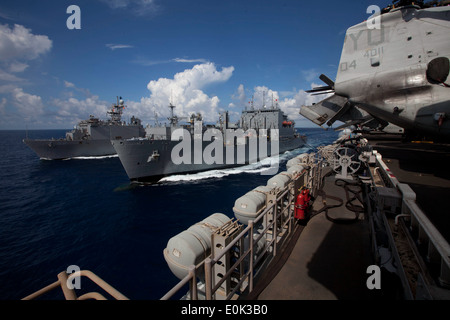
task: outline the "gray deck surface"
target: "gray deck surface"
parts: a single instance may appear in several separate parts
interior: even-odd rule
[[[439,231],[446,240],[450,243],[450,210],[449,206],[450,192],[450,145],[439,143],[407,143],[401,142],[398,136],[388,135],[366,135],[375,150],[382,154],[383,160],[401,183],[407,183],[413,190],[416,194],[416,201],[422,210]]]
[[[367,224],[363,214],[356,222],[347,224],[335,223],[327,219],[325,213],[323,212],[312,217],[303,230],[287,261],[275,277],[259,295],[259,300],[323,300],[346,299],[367,299],[372,294],[365,284],[368,276],[366,272],[368,266],[372,264],[370,256],[370,242]],[[342,198],[345,204],[346,195],[343,188],[335,186],[333,178],[327,178],[323,190],[328,194]],[[329,215],[334,218],[340,218],[351,219],[355,218],[355,213],[348,210],[343,206],[329,210]],[[317,197],[313,209],[319,211],[323,206],[321,197]],[[327,199],[327,205],[336,204],[339,201]]]
[[[377,297],[373,290],[367,289],[366,282],[369,275],[366,271],[368,266],[373,264],[370,251],[369,229],[363,214],[358,222],[347,224],[335,223],[327,219],[323,212],[311,218],[292,247],[283,266],[272,272],[273,278],[265,281],[264,288],[258,291],[260,300],[324,300],[347,299],[371,299]],[[366,136],[375,150],[382,154],[383,159],[400,182],[409,184],[416,194],[418,204],[448,242],[450,238],[450,209],[448,209],[448,200],[450,196],[450,148],[447,144],[407,143],[400,142],[399,136],[377,135],[375,136]],[[324,188],[326,194],[338,196],[346,201],[345,190],[334,185],[334,178],[330,177],[326,181]],[[356,215],[343,206],[328,210],[331,217],[352,218]],[[323,207],[322,199],[318,196],[312,208],[316,211]],[[338,203],[334,200],[328,199],[326,204]]]

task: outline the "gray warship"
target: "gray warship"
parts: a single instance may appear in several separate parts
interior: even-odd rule
[[[171,116],[167,119],[171,122],[167,125],[146,126],[146,138],[114,139],[112,143],[129,178],[132,182],[147,183],[154,183],[169,175],[194,173],[209,170],[228,168],[240,166],[259,161],[303,146],[307,138],[295,132],[295,121],[290,120],[277,104],[270,107],[254,108],[253,104],[247,109],[242,111],[240,120],[236,123],[231,123],[227,111],[220,114],[218,122],[214,125],[203,124],[201,114],[192,114],[186,124],[179,124],[180,118],[174,115],[175,106],[170,103]]]
[[[57,139],[24,139],[23,142],[35,152],[41,159],[58,160],[79,157],[87,157],[115,155],[116,153],[111,144],[111,139],[125,139],[135,137],[141,137],[145,136],[145,130],[141,123],[141,120],[133,116],[128,124],[121,120],[122,113],[125,107],[124,102],[121,97],[117,97],[117,103],[112,105],[110,110],[106,112],[111,118],[105,121],[97,118],[91,115],[89,119],[81,121],[72,131],[66,133],[65,138]]]

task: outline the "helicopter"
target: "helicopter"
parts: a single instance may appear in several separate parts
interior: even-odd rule
[[[377,16],[347,29],[335,82],[323,74],[319,78],[327,85],[306,91],[314,95],[332,94],[318,103],[300,108],[300,114],[320,126],[326,125],[331,126],[337,121],[344,122],[338,129],[353,126],[362,127],[372,130],[382,130],[392,125],[404,128],[405,133],[450,140],[450,84],[448,80],[450,65],[450,1],[434,1],[426,4],[420,1],[395,0],[393,4],[381,10]],[[372,19],[379,19],[377,26]]]

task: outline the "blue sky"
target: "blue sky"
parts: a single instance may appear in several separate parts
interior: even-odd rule
[[[256,105],[262,105],[263,91],[267,105],[271,105],[273,96],[283,110],[296,120],[298,127],[315,126],[298,114],[299,106],[324,98],[307,96],[303,91],[322,84],[318,77],[322,72],[334,80],[339,62],[346,29],[367,19],[366,9],[370,5],[387,6],[391,1],[310,1],[230,0],[226,1],[204,0],[85,0],[81,1],[45,0],[3,0],[0,4],[0,129],[24,129],[71,128],[79,121],[93,114],[105,120],[107,108],[121,95],[128,106],[124,114],[124,120],[135,114],[146,123],[152,123],[156,113],[160,119],[169,115],[167,106],[170,100],[177,106],[176,112],[183,117],[192,112],[202,112],[206,121],[215,121],[218,111],[229,110],[234,120],[253,97]],[[81,29],[67,29],[66,22],[70,15],[66,11],[72,3],[81,9]]]

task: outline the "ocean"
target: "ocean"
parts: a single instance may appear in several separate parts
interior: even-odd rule
[[[27,136],[32,139],[64,137],[66,130],[42,130],[24,131],[0,131],[0,300],[20,299],[56,281],[58,273],[73,265],[92,271],[130,299],[145,300],[158,300],[179,281],[170,271],[162,254],[169,239],[192,225],[217,212],[223,213],[232,218],[234,214],[232,210],[235,200],[259,185],[265,185],[270,176],[261,175],[261,165],[257,164],[226,170],[216,170],[190,175],[173,176],[156,185],[138,186],[130,183],[118,157],[108,157],[62,160],[41,160],[21,141]],[[286,162],[291,158],[302,153],[314,151],[319,145],[328,145],[338,138],[338,133],[317,128],[300,128],[296,131],[308,136],[308,145],[280,156],[280,172],[285,170]],[[42,297],[42,299],[63,299],[60,288]],[[85,279],[81,281],[82,286],[91,286]]]

